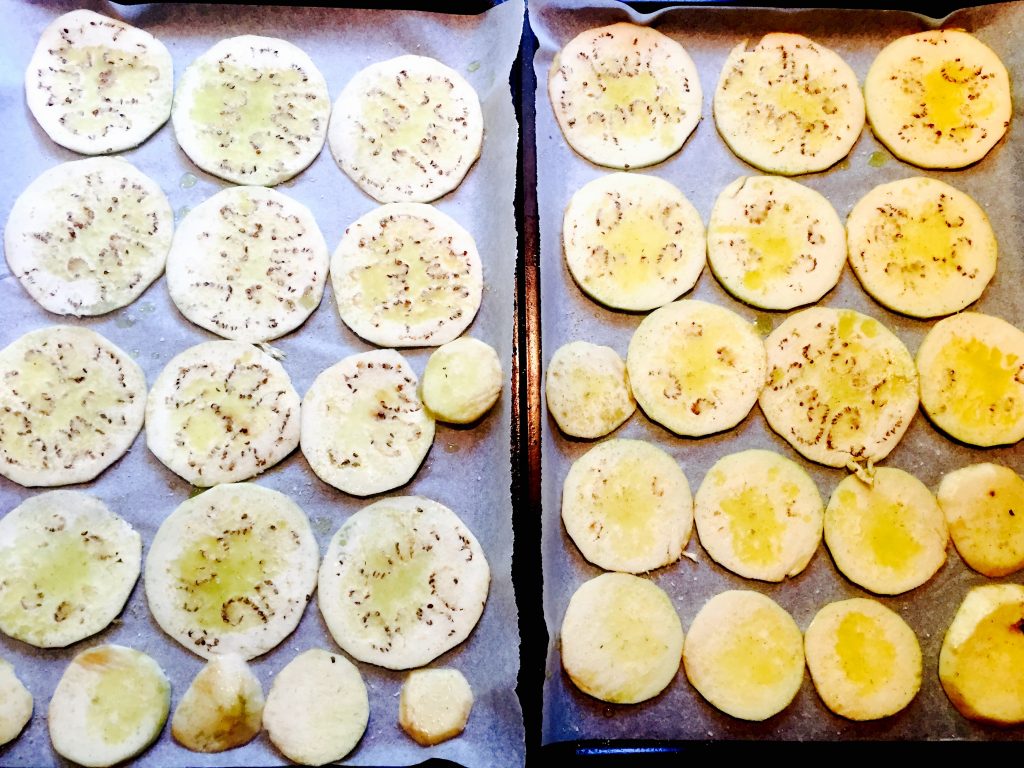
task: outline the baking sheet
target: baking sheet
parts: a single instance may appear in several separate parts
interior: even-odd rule
[[[499,405],[469,429],[438,424],[433,446],[411,483],[384,495],[419,494],[435,499],[455,510],[481,542],[491,568],[490,595],[480,623],[467,641],[430,664],[456,667],[468,677],[476,699],[466,731],[459,738],[425,749],[406,737],[397,724],[399,689],[405,674],[357,662],[369,691],[370,726],[346,764],[408,765],[439,756],[468,766],[524,764],[523,718],[515,690],[519,660],[518,616],[510,575],[513,538],[510,486],[510,382],[516,240],[513,202],[518,131],[508,79],[523,28],[523,0],[510,0],[478,16],[345,9],[159,4],[128,7],[113,4],[1,0],[4,29],[0,33],[0,111],[4,116],[0,213],[5,221],[17,195],[45,168],[80,157],[52,143],[38,126],[24,104],[23,72],[43,28],[59,14],[80,6],[123,18],[162,39],[172,54],[176,77],[199,54],[224,37],[245,33],[276,36],[292,41],[308,53],[326,77],[333,100],[356,71],[373,62],[408,53],[434,56],[463,74],[481,97],[485,127],[482,155],[459,188],[436,203],[473,233],[482,257],[485,285],[481,310],[467,332],[495,346],[507,375]],[[45,710],[58,680],[74,653],[103,642],[123,643],[154,656],[171,678],[173,709],[204,662],[164,635],[148,613],[141,579],[116,625],[67,649],[42,651],[0,635],[0,655],[12,663],[36,700],[33,720],[19,738],[0,750],[0,766],[65,765],[50,747]],[[150,384],[170,358],[191,345],[216,338],[182,318],[170,300],[162,277],[132,305],[99,318],[75,320],[48,314],[30,299],[4,263],[0,265],[0,347],[35,328],[65,322],[91,327],[130,353],[141,365]],[[142,533],[145,554],[160,522],[191,493],[190,485],[163,467],[147,449],[143,432],[128,454],[93,482],[71,487],[97,495]],[[299,394],[304,394],[317,374],[347,355],[372,349],[341,323],[329,284],[322,304],[300,329],[274,342]],[[343,174],[326,147],[310,168],[277,189],[310,206],[332,251],[349,223],[378,205]],[[374,500],[351,497],[319,481],[298,451],[254,481],[292,496],[309,517],[322,551],[344,520]],[[123,155],[162,186],[178,217],[229,184],[199,171],[178,148],[169,122],[142,146]],[[191,753],[173,742],[168,724],[158,743],[133,763],[139,765],[182,766],[287,765],[264,733],[248,746],[216,755]],[[266,693],[277,672],[301,651],[317,646],[336,650],[313,597],[296,632],[273,651],[250,662]],[[0,514],[38,492],[0,478]],[[431,349],[403,350],[420,376]]]
[[[877,51],[894,38],[940,24],[905,12],[679,7],[644,16],[612,0],[584,3],[553,0],[534,0],[529,7],[530,22],[540,44],[535,58],[542,357],[544,367],[561,344],[580,339],[614,347],[624,358],[631,335],[645,315],[609,310],[588,299],[577,287],[563,263],[560,242],[562,213],[571,195],[585,183],[612,171],[589,163],[568,148],[553,115],[545,87],[552,56],[581,30],[625,20],[651,25],[683,44],[697,65],[704,94],[703,119],[680,152],[658,165],[636,171],[661,176],[679,187],[707,221],[716,196],[736,177],[761,173],[733,156],[716,132],[711,111],[712,95],[729,50],[747,37],[752,43],[773,30],[801,33],[837,51],[853,67],[861,83]],[[1002,730],[970,723],[956,712],[941,689],[936,668],[943,634],[969,587],[996,581],[1021,581],[1021,574],[1001,580],[988,579],[967,569],[951,544],[946,565],[927,584],[902,596],[878,599],[901,614],[917,633],[923,653],[923,683],[919,694],[903,712],[877,722],[855,723],[831,714],[821,702],[807,674],[794,703],[764,723],[745,723],[718,712],[690,686],[682,670],[663,694],[638,705],[609,705],[579,692],[561,669],[557,635],[569,599],[579,585],[603,572],[583,559],[560,523],[560,489],[571,463],[596,443],[566,438],[543,409],[541,461],[542,465],[544,613],[550,638],[543,696],[542,743],[587,739],[746,740],[1023,740],[1024,728]],[[1000,259],[995,278],[972,309],[1000,316],[1024,328],[1024,224],[1019,205],[1024,167],[1024,2],[966,9],[950,16],[942,25],[964,27],[996,50],[1010,71],[1015,109],[1008,136],[974,167],[958,171],[924,171],[896,160],[866,128],[847,159],[826,172],[794,178],[827,196],[843,220],[858,199],[877,184],[917,175],[936,177],[969,193],[987,212],[999,241]],[[802,631],[825,603],[857,596],[873,596],[844,579],[835,568],[823,543],[802,575],[778,585],[746,580],[716,565],[701,548],[695,531],[686,550],[691,556],[648,575],[670,595],[687,631],[702,604],[726,589],[754,589],[769,595],[792,614]],[[697,439],[681,438],[652,422],[640,411],[609,437],[647,439],[668,451],[682,466],[694,493],[710,467],[722,456],[749,448],[768,448],[799,462],[813,477],[825,501],[846,473],[807,462],[769,429],[757,406],[736,428],[719,435]],[[1024,446],[972,449],[943,437],[920,412],[884,465],[908,470],[934,490],[945,471],[989,460],[1024,472]],[[876,318],[895,332],[914,354],[932,322],[914,320],[886,311],[864,292],[847,265],[839,284],[819,304],[854,309]],[[761,328],[778,326],[790,313],[758,311],[729,297],[706,267],[694,290],[683,296],[722,304]]]

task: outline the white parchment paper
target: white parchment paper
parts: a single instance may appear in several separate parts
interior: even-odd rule
[[[523,0],[510,0],[479,16],[367,10],[156,3],[143,5],[0,0],[0,107],[4,128],[0,151],[0,213],[5,221],[17,195],[42,171],[78,156],[54,144],[36,124],[24,103],[24,71],[42,29],[59,14],[80,6],[122,18],[149,31],[169,46],[177,78],[194,58],[220,39],[246,33],[281,37],[304,49],[323,73],[334,99],[354,73],[372,62],[411,53],[435,57],[464,75],[480,96],[486,126],[482,155],[459,188],[435,204],[474,234],[483,262],[485,286],[481,310],[467,332],[497,348],[507,381],[498,405],[478,423],[463,429],[438,424],[434,445],[413,481],[387,495],[423,494],[452,508],[481,541],[492,571],[491,589],[482,620],[468,640],[431,664],[461,669],[473,688],[475,704],[465,733],[432,749],[418,746],[398,727],[398,695],[405,674],[357,663],[369,690],[370,720],[365,735],[345,763],[407,766],[437,756],[469,766],[512,765],[524,763],[523,720],[515,689],[520,654],[517,612],[510,575],[513,538],[510,487],[510,382],[516,236],[513,202],[518,131],[508,79],[522,33]],[[106,641],[127,645],[151,654],[169,674],[174,707],[204,662],[163,634],[149,613],[140,579],[118,624],[67,649],[42,651],[0,635],[0,656],[10,661],[35,698],[34,718],[20,737],[0,750],[1,766],[63,765],[50,746],[46,715],[49,699],[70,658],[81,650]],[[30,330],[66,321],[94,329],[130,353],[142,366],[150,384],[172,355],[215,336],[185,321],[170,300],[162,277],[132,305],[99,318],[76,320],[50,315],[32,301],[4,264],[0,264],[0,347]],[[161,521],[190,494],[190,485],[163,467],[146,448],[144,431],[126,456],[91,483],[72,487],[97,495],[142,533],[145,554]],[[286,356],[281,360],[301,396],[317,375],[348,354],[372,349],[341,323],[329,285],[322,304],[302,327],[272,344]],[[340,171],[326,147],[310,168],[278,189],[310,207],[332,251],[349,223],[378,205]],[[298,451],[254,481],[290,495],[308,514],[323,553],[331,536],[350,515],[374,500],[351,497],[319,481]],[[162,186],[179,216],[229,184],[199,171],[178,147],[169,123],[142,146],[123,155]],[[264,733],[246,747],[215,755],[192,754],[173,741],[168,724],[158,742],[133,764],[168,766],[226,766],[287,764]],[[296,632],[273,651],[250,662],[266,693],[277,672],[300,652],[316,646],[336,650],[313,598]],[[0,478],[0,515],[37,493]],[[420,376],[431,348],[402,351]]]
[[[564,265],[560,243],[562,213],[571,195],[587,182],[611,171],[591,164],[569,149],[555,121],[545,87],[553,54],[582,30],[626,20],[649,24],[681,43],[696,62],[704,94],[703,119],[681,151],[657,166],[637,170],[673,181],[695,205],[706,223],[716,196],[736,177],[761,173],[736,158],[717,134],[712,117],[712,97],[729,49],[747,38],[753,43],[769,31],[799,32],[839,52],[863,80],[875,55],[892,39],[939,23],[903,12],[680,7],[643,16],[614,1],[537,0],[529,4],[530,23],[539,41],[536,69],[538,199],[541,234],[541,330],[544,367],[561,344],[580,339],[611,346],[625,357],[630,337],[645,315],[611,311],[583,295]],[[557,636],[569,598],[580,584],[602,572],[582,558],[560,523],[561,487],[570,464],[594,444],[564,437],[546,412],[542,430],[544,609],[550,640],[545,683],[542,742],[584,739],[786,740],[889,739],[1022,740],[1024,728],[1002,730],[972,724],[957,713],[940,687],[937,670],[942,636],[969,587],[992,581],[967,569],[951,544],[946,565],[927,584],[904,595],[880,600],[903,616],[918,635],[924,660],[922,688],[910,706],[895,716],[871,723],[852,723],[830,713],[819,700],[808,674],[793,704],[764,723],[746,723],[718,712],[690,686],[682,670],[662,695],[639,705],[608,705],[579,692],[561,669]],[[898,161],[865,130],[847,159],[825,172],[795,178],[827,196],[843,220],[858,199],[877,184],[917,175],[936,177],[969,193],[987,212],[999,241],[1000,259],[995,279],[972,309],[1002,317],[1024,328],[1024,224],[1019,197],[1024,189],[1024,2],[962,10],[942,23],[971,31],[998,53],[1010,71],[1015,109],[1008,136],[975,166],[959,171],[924,171]],[[769,595],[790,612],[802,630],[825,603],[856,596],[871,596],[839,575],[823,543],[804,573],[778,585],[742,579],[713,563],[693,534],[687,550],[692,556],[648,575],[672,597],[686,631],[706,599],[728,589],[754,589]],[[734,430],[702,439],[683,439],[647,419],[640,410],[611,436],[651,440],[677,458],[695,492],[709,468],[722,456],[749,448],[769,448],[797,461],[811,473],[825,501],[846,473],[807,462],[770,430],[757,406]],[[920,412],[885,465],[905,469],[934,490],[944,473],[968,464],[990,460],[1024,472],[1024,445],[985,450],[960,445],[941,435]],[[849,307],[881,320],[915,353],[931,322],[895,315],[871,300],[847,266],[838,286],[819,303],[832,307]],[[729,297],[706,268],[695,289],[685,296],[719,303],[748,319],[764,332],[779,325],[790,313],[762,313]],[[1022,581],[1021,573],[1005,581]]]

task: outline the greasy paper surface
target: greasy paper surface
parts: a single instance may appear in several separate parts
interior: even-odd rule
[[[659,165],[635,171],[663,177],[678,186],[700,212],[706,225],[715,197],[736,177],[761,173],[734,156],[716,132],[711,110],[713,93],[729,50],[746,38],[753,44],[767,32],[799,32],[837,51],[863,80],[875,55],[892,39],[938,24],[911,14],[895,12],[718,8],[678,8],[643,17],[610,0],[586,4],[542,1],[530,3],[530,22],[539,40],[536,69],[538,199],[541,231],[542,358],[545,366],[560,345],[578,339],[609,345],[624,357],[633,331],[645,315],[608,310],[583,295],[566,268],[560,246],[562,213],[571,195],[585,183],[609,172],[579,157],[566,144],[553,115],[545,86],[553,55],[580,31],[624,20],[649,23],[682,44],[697,64],[704,95],[703,119],[682,150]],[[588,738],[713,739],[1022,739],[1024,728],[1002,730],[972,724],[957,713],[940,687],[937,670],[942,636],[969,587],[993,581],[1020,581],[1022,574],[992,581],[967,569],[951,544],[946,564],[927,584],[902,596],[878,598],[905,618],[918,636],[924,656],[921,692],[902,713],[875,723],[855,723],[831,714],[819,700],[808,674],[793,704],[764,723],[746,723],[718,712],[690,686],[682,670],[662,695],[639,705],[608,705],[578,691],[561,668],[557,635],[569,598],[580,584],[602,572],[584,560],[560,523],[560,489],[571,463],[595,443],[566,438],[546,411],[542,428],[544,607],[551,643],[547,659],[542,739],[545,743]],[[969,193],[987,212],[998,239],[1000,258],[996,276],[973,309],[1002,317],[1024,328],[1024,221],[1020,216],[1020,194],[1024,185],[1024,2],[960,11],[944,25],[965,27],[994,49],[1009,69],[1015,108],[1008,136],[974,167],[958,171],[924,171],[898,161],[865,129],[848,158],[828,171],[794,178],[828,197],[843,221],[856,201],[877,184],[917,175],[935,177]],[[825,603],[857,596],[872,596],[838,574],[823,543],[802,575],[777,585],[742,579],[714,563],[699,544],[695,531],[685,552],[691,556],[648,575],[672,597],[686,632],[705,600],[727,589],[752,589],[768,594],[791,613],[802,631]],[[609,437],[648,439],[669,452],[680,463],[694,492],[711,466],[721,457],[748,448],[768,448],[799,462],[813,477],[825,501],[846,472],[807,462],[770,430],[757,406],[736,428],[712,437],[683,439],[647,419],[641,410]],[[958,444],[940,434],[920,411],[884,465],[906,469],[934,491],[944,472],[983,460],[1007,465],[1024,473],[1024,445],[984,450]],[[932,321],[914,320],[891,313],[868,297],[847,265],[837,288],[825,296],[820,305],[851,308],[881,320],[915,353]],[[706,267],[694,290],[682,297],[713,301],[754,322],[764,335],[791,313],[756,311],[729,296]]]
[[[344,9],[160,4],[133,7],[94,3],[86,6],[149,30],[170,48],[177,80],[191,60],[222,38],[250,32],[284,38],[305,50],[325,75],[333,101],[354,73],[370,63],[408,53],[434,56],[464,75],[480,96],[486,126],[482,155],[459,188],[436,203],[473,234],[482,258],[485,286],[481,310],[467,333],[496,347],[507,381],[498,405],[477,424],[461,429],[438,424],[433,446],[412,482],[385,495],[422,494],[452,507],[479,539],[492,569],[490,595],[481,620],[468,641],[430,664],[461,669],[471,684],[476,701],[464,735],[430,749],[417,746],[398,726],[398,695],[405,674],[357,662],[369,690],[370,716],[367,732],[345,761],[352,764],[405,765],[440,756],[468,766],[524,763],[523,720],[515,691],[519,649],[516,608],[510,576],[512,543],[510,484],[510,381],[516,235],[513,206],[517,129],[508,78],[522,30],[523,3],[511,0],[478,17]],[[124,644],[149,653],[163,666],[172,683],[172,709],[204,662],[165,635],[150,616],[140,579],[118,624],[67,649],[41,651],[0,635],[0,656],[10,661],[35,698],[34,718],[20,738],[0,750],[1,766],[61,764],[48,741],[46,714],[49,699],[68,661],[79,651],[105,641]],[[4,264],[0,265],[0,347],[30,330],[62,322],[93,328],[128,352],[141,364],[150,385],[170,357],[195,344],[217,338],[183,318],[170,300],[163,276],[132,305],[98,318],[78,320],[50,315],[31,300]],[[0,67],[0,110],[4,116],[0,213],[5,221],[17,195],[43,170],[79,156],[54,144],[37,125],[24,103],[23,73],[41,31],[55,17],[82,4],[1,1],[4,28]],[[163,467],[147,449],[143,430],[126,456],[90,483],[71,487],[97,495],[141,532],[145,554],[161,521],[190,494],[190,485]],[[319,373],[346,355],[374,348],[351,333],[340,320],[329,284],[322,304],[301,328],[272,343],[301,396]],[[348,224],[378,205],[340,171],[326,146],[310,168],[276,189],[310,206],[332,252]],[[289,494],[308,515],[323,554],[333,533],[355,512],[375,500],[351,497],[319,481],[298,450],[254,482]],[[229,184],[199,171],[179,149],[169,122],[142,146],[123,155],[162,186],[178,217]],[[248,746],[217,755],[194,754],[173,742],[168,724],[157,743],[134,763],[140,765],[275,765],[288,763],[263,733]],[[266,693],[279,670],[300,652],[317,646],[337,651],[313,598],[296,632],[275,650],[250,662]],[[37,493],[0,478],[0,515]],[[431,349],[403,350],[417,374],[421,376]]]

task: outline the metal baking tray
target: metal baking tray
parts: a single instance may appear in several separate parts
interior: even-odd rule
[[[524,318],[528,341],[522,357],[528,417],[520,447],[529,482],[523,496],[542,526],[542,588],[547,636],[539,753],[558,760],[649,762],[723,749],[769,749],[795,743],[879,745],[960,741],[1002,744],[1024,740],[1024,729],[1002,729],[970,723],[956,712],[938,684],[937,660],[943,634],[968,587],[992,581],[966,568],[951,544],[946,565],[924,587],[881,601],[905,617],[918,634],[924,657],[923,688],[907,710],[878,722],[855,723],[831,714],[821,703],[807,675],[794,703],[764,723],[746,723],[718,712],[691,688],[682,671],[662,695],[638,705],[608,705],[578,691],[561,668],[557,634],[568,599],[580,584],[602,572],[584,560],[560,524],[561,485],[570,464],[596,442],[570,439],[561,434],[543,405],[543,375],[547,361],[562,343],[583,339],[612,346],[624,356],[630,336],[644,315],[607,310],[582,294],[564,266],[560,245],[561,215],[571,194],[587,181],[609,172],[582,159],[568,147],[553,117],[546,92],[547,72],[553,53],[581,30],[623,20],[652,25],[682,43],[697,63],[704,94],[703,120],[681,151],[660,164],[637,171],[662,176],[680,187],[706,220],[716,196],[733,178],[761,173],[734,157],[714,130],[710,100],[728,50],[747,37],[753,42],[769,31],[798,31],[840,52],[862,81],[875,54],[894,37],[941,24],[966,27],[998,51],[1012,74],[1014,112],[1008,137],[985,159],[964,171],[924,171],[898,161],[865,130],[848,158],[827,171],[795,178],[827,196],[844,220],[854,202],[877,183],[917,175],[935,176],[970,193],[987,210],[1000,243],[1000,262],[995,279],[973,309],[998,315],[1024,327],[1024,299],[1018,289],[1024,270],[1020,256],[1024,230],[1016,200],[1024,168],[1024,57],[1024,3],[1008,3],[960,10],[943,21],[908,11],[840,10],[816,7],[780,8],[716,4],[535,0],[529,7],[532,37],[524,40],[524,66],[537,92],[533,106],[535,147],[526,149],[524,189],[536,189],[535,208],[525,210]],[[702,550],[695,531],[686,550],[697,562],[685,558],[648,576],[670,593],[686,630],[705,599],[727,589],[754,589],[766,593],[791,612],[802,630],[824,603],[855,596],[871,596],[839,575],[823,543],[802,575],[777,585],[745,580],[716,565]],[[750,447],[769,448],[798,461],[810,472],[825,500],[845,473],[805,461],[768,428],[757,406],[734,430],[703,439],[680,438],[647,419],[640,410],[611,436],[651,440],[677,458],[695,492],[709,466],[722,456]],[[943,473],[972,462],[993,461],[1024,472],[1024,450],[1020,445],[984,450],[959,444],[938,433],[921,412],[885,465],[905,468],[934,490]],[[838,287],[819,302],[825,306],[854,308],[880,320],[903,340],[913,354],[930,324],[891,313],[869,298],[847,266]],[[684,296],[718,302],[752,321],[777,326],[789,313],[763,313],[731,299],[706,268],[695,289]],[[916,4],[923,13],[947,13],[956,5]]]
[[[460,737],[428,749],[415,744],[397,727],[398,693],[405,674],[357,662],[368,688],[371,709],[368,730],[344,762],[355,765],[410,765],[432,758],[470,765],[524,762],[523,720],[516,691],[519,657],[518,610],[512,582],[511,423],[516,394],[512,387],[516,246],[514,187],[519,133],[510,79],[524,21],[523,0],[470,0],[446,6],[447,13],[427,13],[427,3],[400,3],[385,10],[189,3],[116,4],[97,0],[45,2],[0,0],[6,22],[0,63],[0,106],[6,119],[0,213],[5,220],[16,197],[43,169],[81,157],[54,144],[36,124],[24,103],[24,69],[43,27],[63,12],[84,6],[147,29],[169,46],[177,78],[197,55],[222,38],[245,32],[282,37],[304,48],[325,75],[333,100],[354,72],[372,62],[406,53],[434,56],[462,72],[481,96],[486,134],[481,156],[459,188],[436,203],[474,234],[483,261],[485,289],[480,311],[467,333],[494,345],[509,378],[498,405],[477,423],[462,429],[438,423],[434,445],[412,482],[386,495],[423,494],[454,509],[481,542],[491,568],[490,595],[480,622],[466,642],[431,663],[459,668],[472,684],[476,702],[467,728]],[[0,766],[60,765],[47,736],[46,708],[57,682],[73,655],[98,643],[115,642],[147,652],[161,664],[172,682],[172,710],[204,662],[165,635],[150,616],[140,578],[120,618],[105,631],[65,649],[40,650],[0,635],[0,656],[10,660],[36,699],[33,719],[20,737],[0,749]],[[100,317],[77,320],[48,314],[30,298],[0,263],[0,347],[30,329],[63,322],[93,328],[131,354],[143,368],[150,385],[171,356],[214,336],[184,320],[171,302],[161,277],[134,304]],[[127,454],[90,483],[70,487],[98,496],[142,533],[144,558],[160,522],[193,491],[188,484],[166,469],[146,450],[144,430]],[[273,343],[298,392],[303,395],[317,374],[346,355],[372,348],[341,323],[329,286],[322,304],[302,327]],[[277,188],[310,207],[332,251],[348,223],[378,205],[341,173],[327,147],[307,170]],[[252,481],[293,497],[310,519],[322,553],[332,535],[352,513],[376,500],[351,497],[320,482],[297,450],[283,462]],[[170,122],[146,142],[122,155],[161,184],[178,216],[228,184],[198,170],[178,148]],[[287,764],[264,733],[245,747],[214,755],[191,753],[173,741],[168,723],[159,740],[132,764],[170,766]],[[298,653],[312,647],[336,649],[313,598],[297,630],[276,649],[250,662],[266,693],[277,672]],[[25,489],[0,477],[0,515],[44,489]],[[401,350],[420,376],[431,348]]]

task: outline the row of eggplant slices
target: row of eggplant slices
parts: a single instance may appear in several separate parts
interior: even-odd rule
[[[0,351],[0,475],[27,487],[90,482],[126,452],[146,421],[149,449],[170,469],[205,492],[182,503],[161,525],[145,562],[147,603],[164,632],[209,661],[177,705],[171,729],[179,743],[200,752],[243,746],[264,729],[286,758],[311,765],[340,760],[360,742],[369,718],[367,691],[358,668],[339,653],[308,649],[280,671],[266,699],[246,661],[272,650],[296,628],[315,589],[331,635],[352,658],[389,669],[412,669],[402,688],[398,722],[415,741],[428,746],[462,733],[474,699],[468,682],[459,670],[423,667],[467,638],[480,618],[490,585],[489,567],[480,544],[452,510],[427,498],[408,496],[380,500],[351,516],[334,536],[322,562],[307,516],[288,496],[247,482],[300,446],[317,476],[350,495],[365,496],[400,487],[414,475],[432,443],[435,420],[473,424],[495,404],[503,387],[500,360],[491,345],[462,335],[480,308],[483,269],[471,234],[428,203],[457,187],[480,153],[483,130],[478,95],[460,75],[432,58],[405,56],[372,65],[354,76],[331,109],[325,80],[305,53],[284,40],[248,35],[221,41],[189,66],[174,93],[171,54],[153,35],[115,19],[82,10],[60,16],[44,31],[26,73],[26,98],[32,114],[54,142],[85,155],[106,155],[138,146],[171,118],[179,145],[199,168],[235,184],[192,210],[173,234],[173,213],[159,186],[121,157],[92,158],[63,164],[43,173],[17,200],[5,230],[5,257],[27,292],[50,313],[77,316],[101,315],[131,303],[166,269],[171,297],[186,318],[226,339],[197,345],[172,358],[148,393],[142,369],[116,345],[90,329],[59,324],[30,332]],[[99,499],[79,491],[50,491],[30,498],[0,519],[0,631],[39,648],[61,648],[101,632],[119,615],[141,571],[142,537]],[[170,711],[171,686],[156,660],[133,649],[105,643],[75,655],[50,700],[49,729],[56,752],[82,765],[111,765],[138,754],[159,737]],[[384,349],[349,356],[318,377],[302,402],[267,342],[298,328],[321,302],[329,267],[342,319],[356,334]],[[327,140],[344,173],[382,206],[352,223],[332,257],[308,208],[269,187],[288,180],[311,164]],[[9,663],[0,660],[0,745],[16,737],[31,717],[34,702]],[[435,346],[421,383],[395,346]]]
[[[655,697],[675,681],[681,662],[688,681],[710,704],[736,719],[762,722],[783,710],[793,701],[803,682],[805,665],[822,700],[832,712],[854,721],[874,720],[895,714],[907,706],[919,692],[922,676],[922,654],[914,630],[894,611],[875,599],[855,598],[829,603],[819,610],[803,634],[789,613],[768,596],[752,590],[730,590],[714,596],[700,608],[686,634],[670,597],[653,582],[627,573],[606,573],[584,583],[571,598],[561,626],[562,665],[575,685],[591,696],[613,703],[633,704]],[[1005,675],[1020,658],[1018,640],[1024,586],[1008,583],[980,586],[969,591],[946,634],[939,656],[939,678],[950,700],[965,717],[1001,725],[1013,725],[1021,721],[1020,686]]]
[[[789,33],[770,33],[750,48],[744,40],[731,51],[718,80],[712,108],[717,129],[732,151],[749,164],[770,173],[790,176],[827,170],[848,154],[868,121],[877,138],[900,159],[923,168],[962,168],[984,157],[1006,132],[1012,112],[1008,72],[996,54],[971,34],[959,29],[939,29],[908,35],[892,42],[877,55],[865,79],[863,95],[855,73],[835,52],[803,36]],[[653,165],[678,152],[701,119],[703,92],[695,64],[680,43],[652,28],[624,22],[581,32],[556,55],[549,70],[548,91],[554,114],[570,147],[599,166],[627,169]]]
[[[454,70],[429,57],[404,56],[367,66],[350,80],[332,107],[326,80],[306,53],[288,41],[249,34],[222,40],[191,63],[174,89],[172,57],[165,46],[146,31],[85,9],[59,16],[44,31],[26,70],[26,99],[32,115],[55,143],[84,155],[107,155],[139,146],[171,118],[179,146],[204,171],[238,185],[274,186],[290,179],[310,165],[327,141],[338,164],[366,193],[380,202],[429,202],[458,187],[479,154],[483,138],[483,121],[478,96],[470,84]]]
[[[770,426],[806,459],[851,471],[824,505],[814,482],[798,464],[772,451],[749,450],[725,456],[708,472],[694,498],[680,465],[664,450],[644,440],[606,439],[574,461],[563,484],[561,520],[585,559],[609,572],[586,582],[572,595],[561,626],[562,666],[579,689],[603,701],[631,704],[653,698],[673,682],[681,662],[688,680],[710,704],[739,719],[763,721],[790,705],[801,684],[805,666],[828,709],[853,720],[879,719],[904,709],[920,690],[922,660],[917,636],[901,616],[875,599],[861,598],[826,604],[803,633],[785,610],[758,591],[732,590],[713,597],[698,612],[686,636],[671,597],[642,575],[682,557],[694,525],[709,557],[740,576],[774,583],[802,572],[823,538],[837,567],[850,581],[877,595],[900,595],[925,583],[944,564],[950,534],[965,563],[986,576],[1004,577],[1024,567],[1024,479],[1007,467],[984,462],[949,472],[936,493],[903,470],[874,467],[896,446],[920,405],[943,433],[972,446],[1012,445],[1024,438],[1024,332],[1002,319],[963,310],[979,298],[996,270],[996,239],[981,206],[951,185],[920,176],[875,187],[856,204],[845,227],[825,197],[784,176],[826,170],[847,155],[868,120],[874,133],[899,159],[924,168],[960,168],[982,159],[1006,132],[1012,109],[1007,71],[993,51],[963,30],[936,30],[900,37],[877,55],[861,92],[854,72],[832,51],[796,34],[768,34],[756,46],[736,45],[723,68],[714,99],[714,122],[727,145],[742,160],[774,175],[738,179],[719,195],[706,231],[697,211],[673,184],[652,176],[620,172],[592,181],[572,196],[563,220],[563,249],[569,272],[585,294],[614,310],[651,311],[633,334],[625,360],[612,348],[574,340],[554,352],[545,379],[547,408],[563,433],[574,438],[603,438],[630,418],[638,402],[647,416],[680,436],[702,436],[731,429],[758,403]],[[702,93],[696,68],[680,44],[651,28],[621,23],[582,32],[561,50],[550,70],[548,95],[569,146],[597,165],[627,170],[657,163],[679,150],[700,119]],[[951,701],[965,717],[1004,725],[1024,722],[1024,678],[1008,671],[1024,668],[1024,586],[994,583],[968,592],[943,640],[938,676]],[[764,341],[740,316],[718,305],[677,298],[695,285],[706,255],[715,276],[733,297],[761,309],[788,310],[816,302],[836,285],[847,257],[866,292],[889,309],[917,318],[948,317],[932,326],[914,359],[899,339],[876,320],[848,309],[808,308],[791,315]]]

